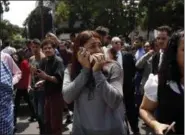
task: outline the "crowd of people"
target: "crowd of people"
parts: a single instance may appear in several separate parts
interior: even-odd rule
[[[33,39],[26,42],[26,47],[17,49],[13,48],[9,42],[3,42],[1,46],[1,56],[0,107],[0,134],[14,134],[16,131],[16,122],[20,109],[20,102],[23,97],[30,110],[30,122],[34,121],[38,121],[40,134],[61,134],[64,127],[63,119],[66,115],[66,124],[72,123],[72,135],[125,135],[130,134],[129,125],[133,134],[140,134],[138,123],[140,117],[157,134],[173,133],[174,134],[184,134],[184,31],[180,30],[172,34],[169,26],[162,26],[157,29],[157,36],[151,41],[146,41],[140,36],[136,36],[131,43],[126,43],[124,38],[121,36],[110,37],[109,33],[109,29],[105,27],[100,26],[93,30],[86,30],[77,34],[73,33],[70,36],[70,40],[60,40],[57,36],[52,33],[48,33],[42,41],[38,39]],[[169,127],[173,122],[173,128]]]

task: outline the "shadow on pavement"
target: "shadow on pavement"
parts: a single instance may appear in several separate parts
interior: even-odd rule
[[[18,124],[17,122],[16,129],[17,129],[16,133],[21,133],[25,131],[29,126],[29,122],[19,122]]]

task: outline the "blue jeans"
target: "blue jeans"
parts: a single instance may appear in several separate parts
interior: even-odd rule
[[[34,100],[34,106],[37,117],[41,118],[42,121],[44,121],[44,102],[45,98],[44,95],[44,91],[42,90],[37,90],[39,91],[34,91],[33,95],[34,94],[33,102]]]
[[[44,106],[45,102],[43,101],[45,101],[45,97],[44,90],[36,90],[32,92],[33,100],[34,109],[36,114],[40,130],[40,133],[43,133],[44,131]]]

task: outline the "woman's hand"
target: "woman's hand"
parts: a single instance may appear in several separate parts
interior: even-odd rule
[[[95,63],[93,67],[93,72],[100,71],[103,67],[106,62],[105,57],[104,55],[97,55],[99,56],[94,56]]]
[[[154,125],[154,130],[156,134],[160,134],[160,135],[164,134],[164,131],[168,129],[169,125],[160,123],[158,122],[157,121]]]
[[[81,48],[77,55],[78,60],[79,62],[82,66],[83,67],[91,69],[89,68],[91,68],[90,59],[89,61],[90,53],[83,48],[82,50]]]

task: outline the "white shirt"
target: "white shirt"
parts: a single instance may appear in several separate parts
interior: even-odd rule
[[[160,51],[160,56],[159,61],[158,68],[160,68],[162,62],[163,56],[164,53],[162,49],[160,49],[159,53]]]
[[[109,57],[108,52],[109,47],[108,49],[107,47],[103,46],[102,48],[106,58],[108,58]]]
[[[148,79],[144,87],[145,92],[145,96],[150,100],[154,102],[157,102],[158,100],[157,96],[158,86],[158,75],[156,75],[150,74]],[[177,93],[178,94],[180,94],[180,91],[176,82],[170,81],[168,82],[167,82],[173,91]],[[183,85],[181,86],[183,89],[184,91],[184,87]]]
[[[1,51],[10,55],[11,55],[15,53],[16,53],[16,49],[10,46],[8,46],[6,47]]]
[[[123,64],[122,55],[121,51],[118,51],[117,54],[117,60],[119,64],[120,64],[122,69],[123,69]]]
[[[139,48],[136,52],[135,57],[137,62],[145,53],[145,52],[143,48]]]

